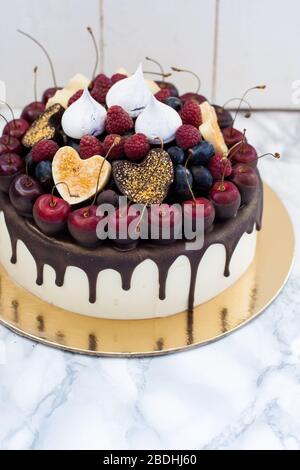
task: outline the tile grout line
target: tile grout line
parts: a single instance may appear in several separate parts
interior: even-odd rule
[[[100,72],[104,72],[104,67],[105,51],[104,32],[104,0],[99,0],[99,16],[100,40],[100,45],[99,43],[100,49]]]
[[[215,102],[216,98],[217,78],[218,53],[219,39],[219,20],[220,4],[220,0],[215,0],[214,24],[214,40],[213,49],[212,80],[212,102]]]

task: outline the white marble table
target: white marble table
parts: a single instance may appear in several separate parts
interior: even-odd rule
[[[215,343],[188,352],[157,358],[135,359],[107,359],[87,357],[59,351],[23,339],[1,327],[0,332],[0,348],[5,350],[5,363],[0,366],[0,449],[7,449],[173,449],[300,449],[300,259],[297,253],[294,268],[288,284],[274,303],[257,319],[244,328]],[[264,178],[284,200],[295,223],[296,237],[300,238],[300,116],[296,113],[256,113],[249,121],[239,119],[239,127],[247,127],[249,140],[255,144],[260,152],[279,151],[283,157],[279,162],[266,158],[260,164]]]

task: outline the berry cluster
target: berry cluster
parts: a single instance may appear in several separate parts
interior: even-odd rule
[[[72,237],[80,244],[88,246],[96,245],[99,241],[96,235],[96,227],[101,217],[97,212],[97,206],[105,202],[113,204],[116,208],[114,215],[114,223],[119,228],[119,219],[125,216],[117,206],[119,192],[112,175],[111,180],[93,203],[72,207],[56,194],[52,176],[52,161],[59,148],[63,145],[70,145],[76,148],[82,160],[97,155],[107,156],[108,161],[123,159],[138,163],[142,162],[151,149],[151,144],[143,133],[134,133],[134,119],[120,106],[111,106],[107,111],[105,131],[101,137],[86,135],[78,141],[66,137],[58,124],[58,140],[43,139],[37,142],[29,152],[22,146],[22,138],[30,126],[44,111],[46,102],[55,92],[57,88],[45,90],[42,101],[32,103],[25,107],[20,118],[7,123],[0,138],[0,190],[8,193],[11,203],[19,214],[25,217],[33,217],[37,225],[43,233],[52,236],[67,229]],[[199,129],[202,119],[199,103],[205,98],[195,93],[187,93],[179,97],[178,91],[173,84],[165,81],[156,81],[161,90],[155,95],[157,99],[176,110],[179,114],[183,123],[177,130],[174,141],[169,143],[165,148],[173,164],[174,179],[164,203],[180,202],[195,218],[197,204],[204,204],[204,225],[206,230],[211,229],[214,220],[224,220],[235,216],[241,204],[248,204],[252,198],[258,185],[258,177],[255,168],[257,160],[257,153],[241,132],[233,128],[230,114],[216,106],[216,111],[226,144],[230,147],[229,156],[216,154],[213,146],[202,138]],[[98,74],[90,84],[90,92],[94,99],[104,106],[107,92],[112,85],[127,76],[118,73],[108,77],[103,74]],[[83,90],[79,90],[69,99],[68,106],[80,98]],[[160,224],[165,216],[163,211],[159,211],[154,222]],[[170,221],[175,231],[178,218],[174,212]],[[126,240],[116,242],[127,247],[132,246],[132,240]],[[140,222],[140,217],[127,217],[127,223]]]

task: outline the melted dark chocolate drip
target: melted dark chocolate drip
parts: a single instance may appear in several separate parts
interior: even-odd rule
[[[135,249],[124,253],[115,249],[108,243],[93,249],[86,248],[76,245],[67,235],[58,239],[46,236],[39,231],[33,222],[18,215],[10,203],[7,195],[0,193],[0,210],[4,210],[5,220],[11,241],[12,251],[11,263],[17,263],[17,241],[21,240],[25,244],[35,260],[37,269],[37,285],[43,285],[43,272],[45,264],[50,265],[56,273],[56,285],[63,286],[65,273],[68,266],[74,266],[80,268],[86,273],[89,284],[89,301],[93,304],[96,300],[96,290],[98,274],[103,270],[108,269],[116,270],[121,275],[122,288],[126,290],[130,289],[132,275],[135,268],[146,259],[150,259],[157,265],[159,274],[159,299],[165,299],[166,293],[166,283],[169,269],[178,256],[184,255],[189,259],[191,270],[191,277],[187,308],[191,313],[194,305],[194,295],[198,266],[206,250],[212,245],[218,243],[224,245],[226,253],[226,260],[224,270],[224,276],[230,276],[229,268],[232,255],[243,233],[251,233],[255,226],[259,230],[261,226],[262,209],[263,205],[262,188],[261,183],[252,201],[246,206],[240,208],[236,217],[221,223],[216,223],[213,230],[205,235],[204,244],[201,250],[186,250],[184,240],[162,245],[143,242]]]

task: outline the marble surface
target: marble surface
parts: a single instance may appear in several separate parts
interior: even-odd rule
[[[294,269],[284,290],[271,306],[257,320],[222,340],[192,351],[158,358],[132,359],[114,359],[92,358],[59,351],[24,340],[0,326],[0,449],[7,449],[203,449],[300,449],[300,265],[298,252]],[[249,140],[255,144],[260,152],[277,151],[282,152],[282,160],[276,161],[267,157],[260,164],[264,179],[275,189],[285,202],[295,225],[296,238],[300,237],[300,203],[299,192],[300,170],[300,116],[296,113],[269,113],[254,114],[250,120],[239,119],[239,128],[247,127]]]

